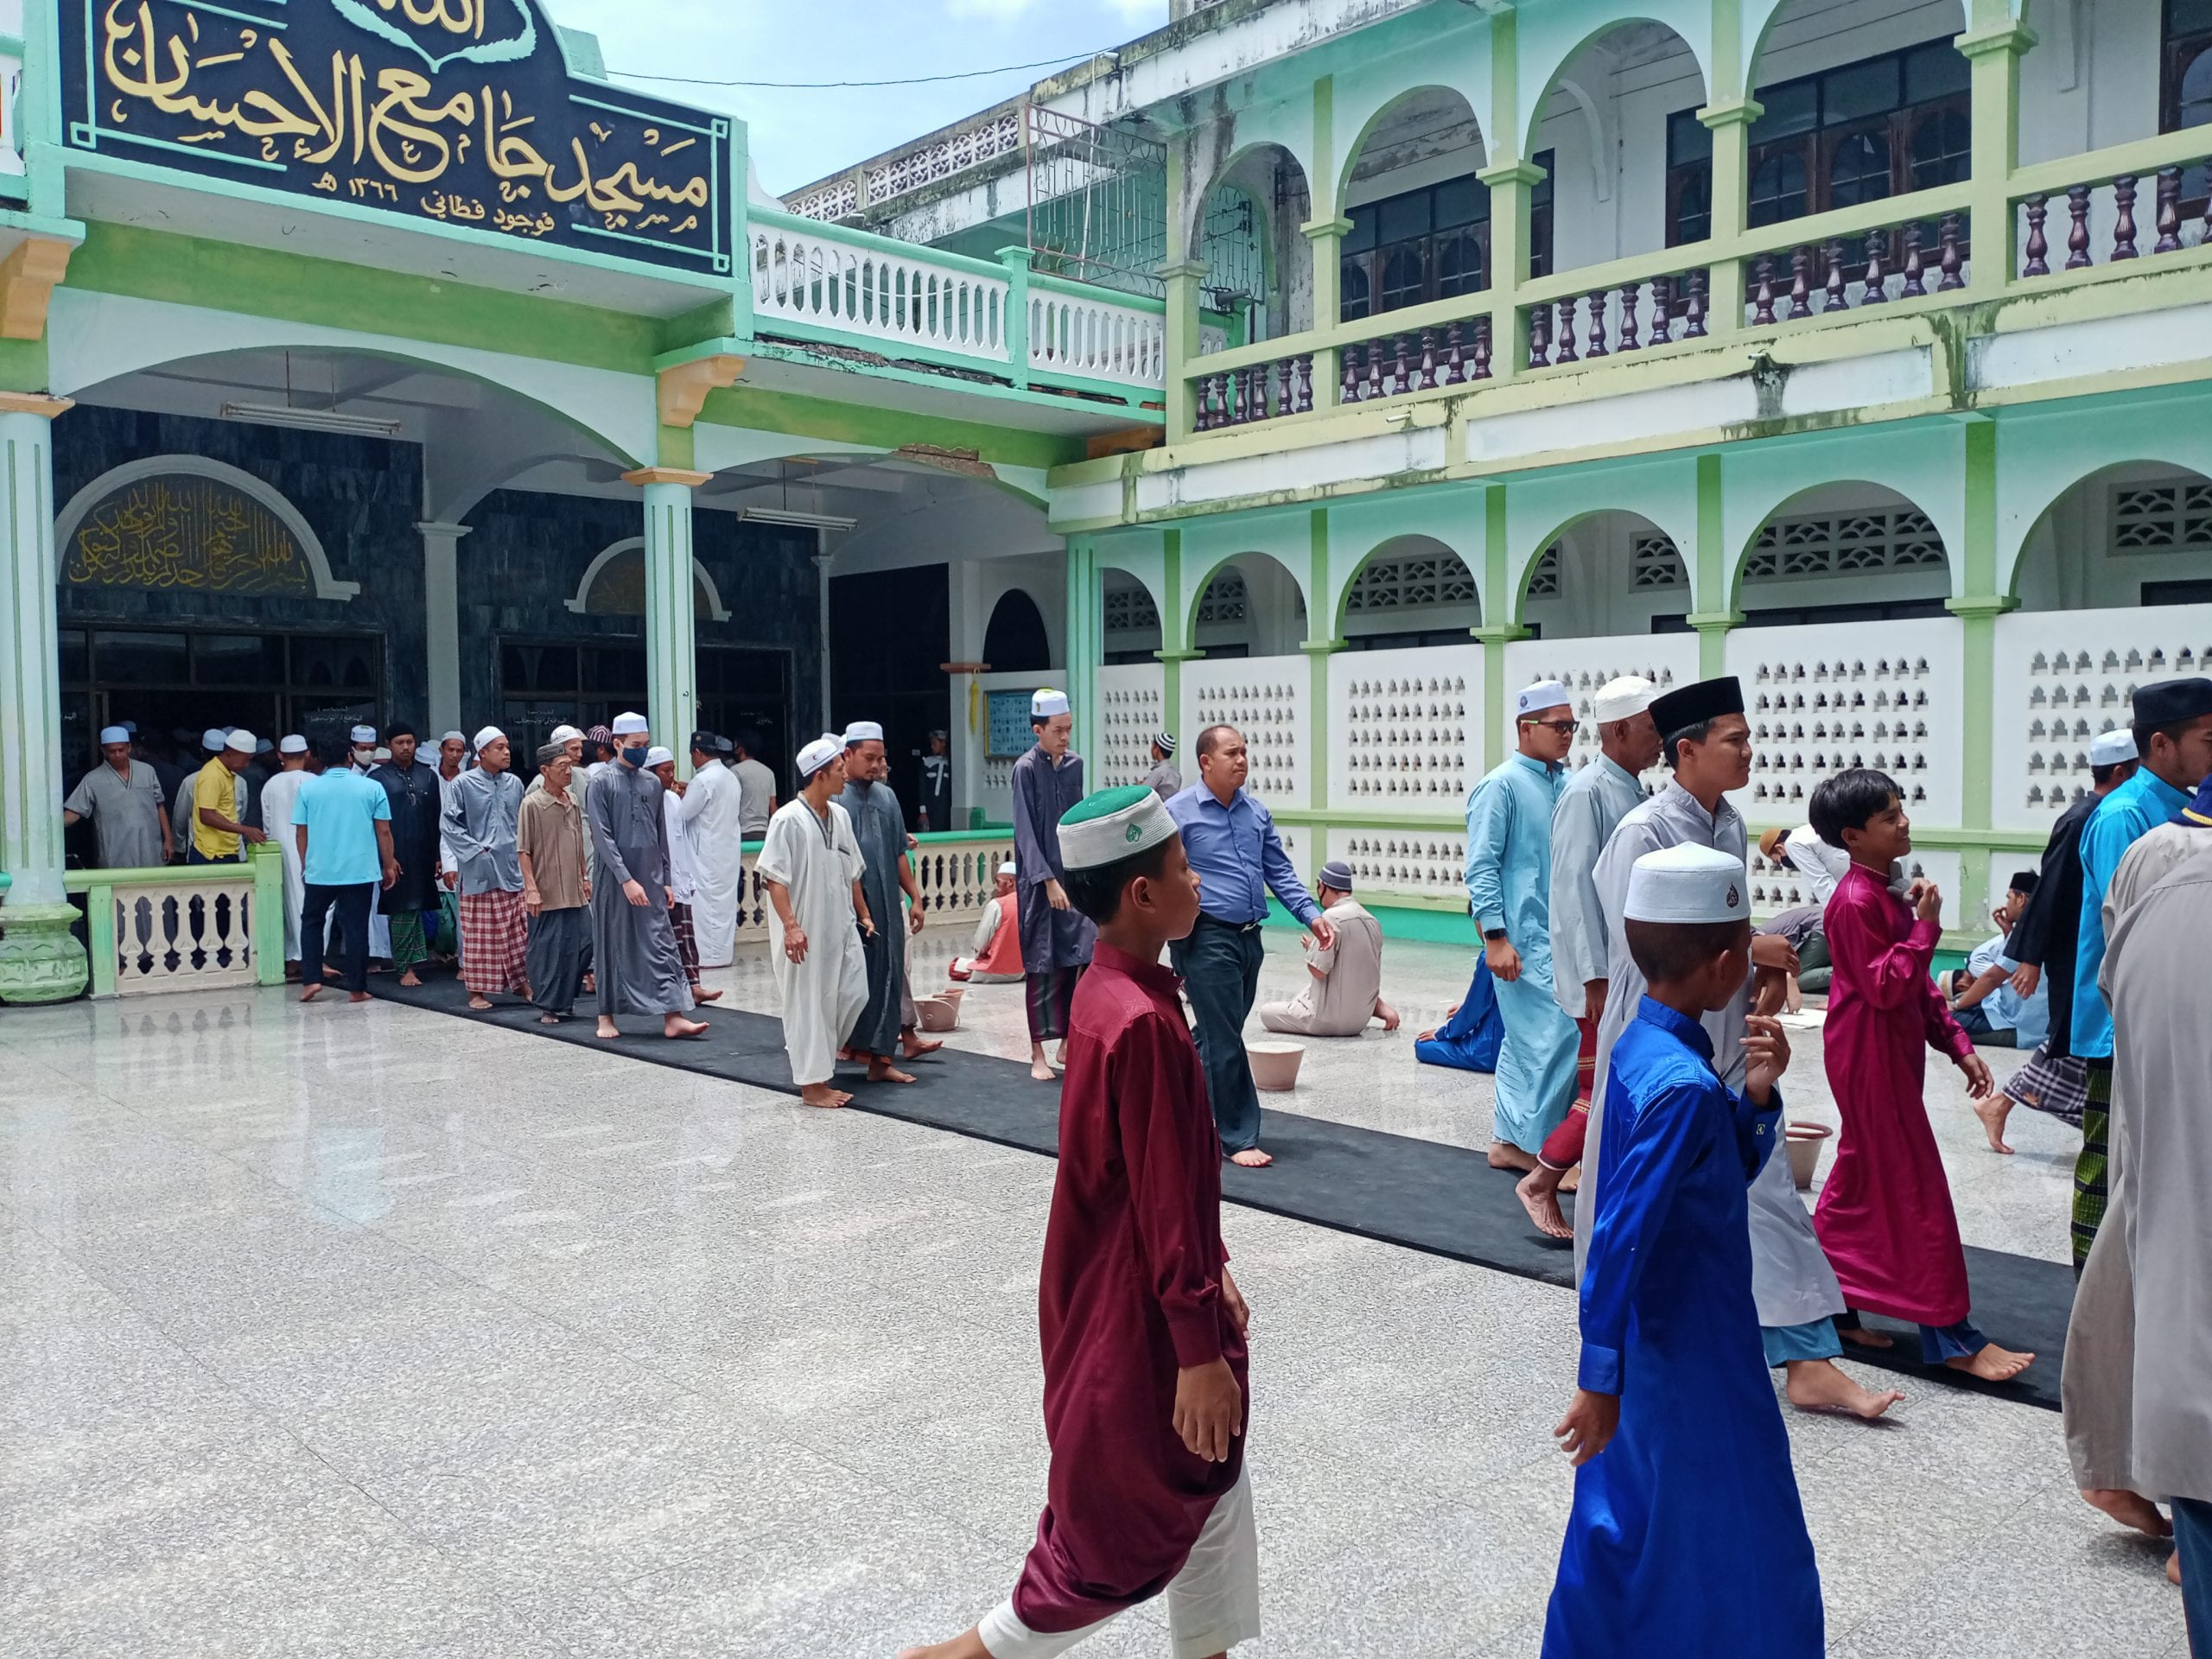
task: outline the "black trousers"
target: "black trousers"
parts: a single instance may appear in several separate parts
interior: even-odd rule
[[[1242,1030],[1253,1008],[1264,951],[1260,928],[1224,923],[1202,912],[1191,935],[1170,944],[1171,964],[1181,977],[1195,1018],[1195,1039],[1206,1077],[1211,1108],[1224,1154],[1232,1154],[1257,1146],[1262,1116]]]
[[[374,880],[353,885],[305,885],[300,941],[302,955],[301,977],[303,987],[321,983],[325,950],[326,917],[335,909],[342,984],[348,991],[366,991],[368,972],[371,908],[378,886]]]

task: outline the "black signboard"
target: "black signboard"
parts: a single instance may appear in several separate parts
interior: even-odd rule
[[[73,149],[507,237],[720,275],[733,268],[728,200],[731,121],[569,74],[556,32],[532,0],[60,0],[67,143]]]

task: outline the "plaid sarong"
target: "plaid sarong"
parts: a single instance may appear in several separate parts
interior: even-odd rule
[[[423,912],[407,911],[388,915],[393,967],[402,974],[428,960],[429,953],[426,944]]]
[[[2076,1164],[2071,1228],[2074,1263],[2077,1275],[2084,1264],[2107,1210],[2108,1199],[2108,1151],[2109,1111],[2112,1085],[2112,1061],[2108,1058],[2088,1061],[2086,1099],[2082,1115],[2083,1146]]]
[[[691,906],[674,902],[670,907],[672,927],[681,962],[690,983],[696,991],[700,983],[700,960]]]
[[[2052,1056],[2047,1042],[2003,1084],[2002,1092],[2015,1103],[2058,1117],[2076,1128],[2082,1125],[2087,1090],[2087,1064],[2071,1056]]]
[[[1028,1027],[1033,1043],[1042,1044],[1066,1037],[1073,994],[1084,969],[1075,965],[1025,976],[1025,998]]]
[[[459,898],[459,915],[462,944],[461,977],[471,995],[485,996],[508,992],[527,995],[526,977],[527,916],[521,893],[496,889],[479,894],[461,893]]]

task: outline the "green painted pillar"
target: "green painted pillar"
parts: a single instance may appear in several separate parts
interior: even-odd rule
[[[2017,600],[1996,591],[1999,524],[1998,477],[1999,425],[1985,416],[1971,418],[1964,428],[1965,531],[1959,576],[1963,591],[1946,606],[1961,621],[1963,708],[1961,734],[1961,829],[1971,832],[1988,832],[1994,822],[1993,749],[1995,690],[1994,635],[1997,618],[2017,607]],[[1989,886],[1990,848],[1982,844],[1962,849],[1961,892],[1955,896],[1961,926],[1977,933]]]
[[[1762,105],[1749,98],[1698,110],[1697,118],[1712,132],[1712,219],[1708,239],[1715,248],[1734,248],[1746,233],[1749,136],[1751,124],[1764,112]],[[1745,270],[1738,258],[1716,258],[1708,270],[1708,331],[1714,335],[1739,332],[1744,326]]]
[[[712,475],[671,467],[652,467],[626,475],[626,481],[642,486],[644,498],[648,709],[644,711],[657,739],[677,753],[679,776],[689,776],[688,736],[696,725],[696,628],[692,517],[693,491]]]
[[[1686,620],[1700,637],[1700,677],[1713,678],[1726,673],[1726,645],[1728,633],[1747,620],[1735,606],[1734,584],[1735,556],[1725,538],[1723,456],[1717,451],[1697,455],[1697,540],[1694,560],[1693,610]]]
[[[0,603],[0,864],[10,878],[0,922],[0,1001],[43,1004],[72,999],[85,991],[88,977],[87,955],[69,931],[77,913],[64,893],[56,559],[54,548],[51,422],[71,404],[41,395],[10,394],[0,401],[0,507],[5,513],[4,601]]]
[[[1971,201],[1968,235],[1975,250],[1988,256],[1974,259],[1969,273],[1968,293],[1977,296],[2003,293],[2012,279],[2014,240],[2010,200],[2011,176],[2018,168],[2020,57],[2036,43],[2036,35],[2024,24],[2013,21],[2004,0],[1971,0],[1971,28],[1955,41],[1971,64]]]
[[[1508,540],[1507,486],[1496,484],[1486,486],[1484,510],[1485,536],[1483,623],[1469,632],[1483,646],[1482,771],[1486,772],[1502,763],[1512,746],[1505,741],[1508,729],[1505,645],[1529,635],[1519,620],[1520,596],[1514,589]]]
[[[1331,657],[1344,647],[1336,624],[1338,610],[1332,598],[1329,510],[1317,507],[1309,512],[1310,600],[1308,604],[1309,639],[1300,643],[1310,664],[1306,754],[1309,809],[1318,813],[1329,810],[1329,667]],[[1316,823],[1310,832],[1310,864],[1314,870],[1329,857],[1326,826]]]
[[[1490,188],[1491,219],[1491,279],[1493,378],[1502,380],[1519,375],[1528,364],[1528,334],[1520,312],[1520,293],[1529,280],[1533,187],[1547,175],[1532,163],[1508,162],[1480,171],[1477,176]]]
[[[1098,671],[1103,664],[1103,596],[1095,545],[1087,539],[1071,539],[1066,550],[1066,605],[1065,686],[1074,715],[1073,750],[1095,765],[1100,753],[1101,720],[1098,702]]]
[[[1310,221],[1300,227],[1310,242],[1313,262],[1315,329],[1326,336],[1341,325],[1341,244],[1352,226],[1349,219],[1333,218]],[[1317,347],[1313,357],[1313,403],[1317,410],[1338,405],[1342,382],[1340,348],[1331,345]]]
[[[998,250],[997,257],[1007,274],[1008,286],[1003,331],[1010,368],[1010,384],[1016,388],[1028,387],[1031,362],[1030,326],[1031,321],[1030,290],[1032,257],[1028,247],[1009,247]]]

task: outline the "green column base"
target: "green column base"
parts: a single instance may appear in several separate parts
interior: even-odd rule
[[[0,1001],[14,1004],[38,1004],[70,1001],[84,994],[89,981],[89,964],[86,951],[69,931],[79,916],[73,906],[10,906],[0,911]]]

